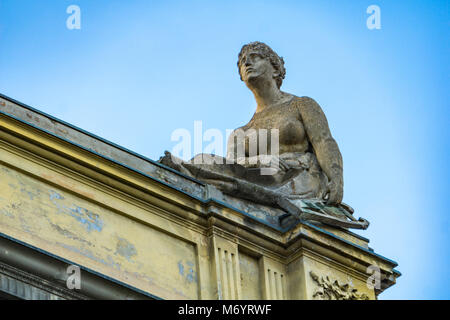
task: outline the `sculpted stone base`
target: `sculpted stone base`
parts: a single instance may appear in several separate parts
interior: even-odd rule
[[[315,221],[338,227],[365,229],[369,226],[369,222],[362,218],[357,219],[353,217],[353,209],[344,203],[337,205],[329,205],[322,199],[308,197],[312,194],[308,192],[301,194],[290,194],[294,190],[298,190],[300,186],[295,187],[295,182],[288,177],[283,186],[271,187],[272,180],[278,180],[272,176],[262,175],[260,171],[265,168],[253,168],[249,169],[239,164],[225,164],[224,158],[212,155],[201,154],[187,162],[183,161],[166,151],[164,156],[159,159],[160,163],[179,172],[200,180],[208,185],[210,190],[215,189],[214,193],[216,198],[225,199],[224,194],[231,196],[226,202],[233,204],[245,202],[251,206],[263,205],[266,211],[273,211],[277,208],[284,209],[280,216],[287,213],[299,220]],[[220,164],[194,164],[197,157],[220,158]],[[304,172],[297,173],[290,171],[290,173],[302,175]],[[321,183],[311,183],[317,187]],[[310,180],[307,173],[305,179]],[[285,174],[281,174],[281,180]]]

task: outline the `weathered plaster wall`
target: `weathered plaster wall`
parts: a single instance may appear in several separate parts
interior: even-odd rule
[[[2,192],[0,198],[0,232],[21,240],[92,269],[127,283],[145,291],[166,297],[194,299],[198,298],[198,286],[196,249],[193,243],[179,239],[167,233],[125,217],[105,207],[77,196],[70,192],[36,179],[4,165],[0,165],[0,188]],[[128,210],[142,210],[127,203]]]

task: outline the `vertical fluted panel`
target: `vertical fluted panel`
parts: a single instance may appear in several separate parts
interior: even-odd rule
[[[274,300],[278,300],[285,299],[284,294],[284,286],[285,288],[284,279],[284,275],[276,271],[269,269],[267,269],[268,291],[268,295],[267,299]]]
[[[226,300],[239,299],[238,294],[238,278],[236,264],[236,259],[235,255],[227,250],[223,250],[222,248],[218,248],[217,251],[219,264],[218,269],[219,269],[220,277],[221,288],[222,298]]]

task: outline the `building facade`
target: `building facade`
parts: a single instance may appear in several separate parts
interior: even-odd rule
[[[310,222],[299,222],[275,210],[230,199],[212,187],[53,117],[0,94],[0,299],[376,299],[377,295],[394,284],[400,273],[395,270],[397,263],[376,253],[368,246],[369,240],[347,230]]]

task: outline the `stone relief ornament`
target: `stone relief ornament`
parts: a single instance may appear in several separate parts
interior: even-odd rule
[[[245,125],[233,131],[228,141],[226,158],[208,154],[199,154],[189,161],[183,161],[166,151],[164,156],[158,162],[213,186],[225,194],[230,196],[281,209],[300,220],[313,221],[346,228],[366,229],[370,223],[366,220],[353,218],[353,209],[342,202],[343,194],[343,168],[342,157],[337,144],[331,134],[327,120],[320,106],[310,97],[299,97],[280,90],[286,72],[283,58],[279,57],[268,45],[260,42],[253,42],[243,46],[238,56],[238,68],[241,79],[253,93],[257,106],[252,119]]]
[[[348,284],[344,284],[337,282],[339,280],[331,281],[328,276],[319,276],[312,271],[309,272],[313,280],[318,284],[319,288],[313,293],[313,298],[324,300],[369,300],[369,297],[364,293],[358,293],[356,289],[352,287]]]

